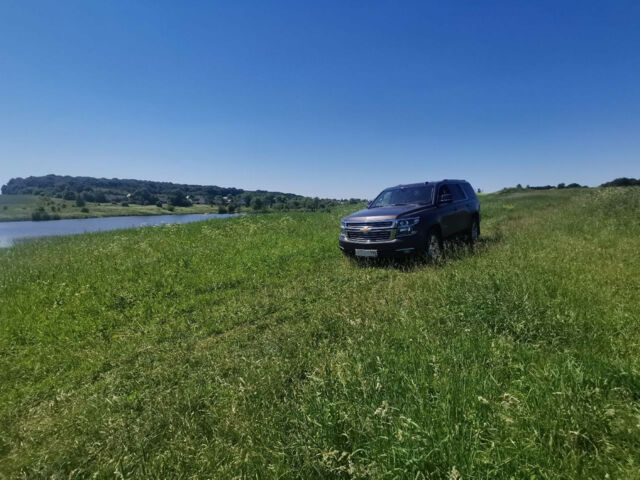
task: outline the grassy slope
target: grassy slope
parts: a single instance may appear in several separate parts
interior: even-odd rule
[[[640,473],[640,214],[640,188],[529,193],[483,197],[483,243],[476,252],[453,255],[442,268],[409,264],[387,267],[360,265],[339,255],[336,244],[340,214],[283,214],[43,240],[0,251],[0,476],[83,478],[91,475],[158,478],[293,477],[456,478],[556,478],[637,478]]]
[[[171,212],[165,208],[160,208],[154,205],[146,206],[131,204],[126,208],[119,204],[87,202],[88,213],[82,212],[80,207],[76,206],[75,201],[71,201],[54,198],[47,198],[30,195],[0,195],[0,221],[14,221],[31,220],[32,212],[42,206],[51,215],[58,215],[62,218],[84,218],[105,217],[129,215],[148,215],[202,213],[218,213],[218,208],[207,205],[194,205],[190,207],[175,207],[175,211]],[[56,207],[56,211],[52,211],[51,207]]]

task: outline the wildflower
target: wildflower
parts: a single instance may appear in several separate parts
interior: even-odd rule
[[[449,472],[448,480],[462,480],[462,476],[455,466],[453,466],[453,467],[450,473]]]
[[[374,415],[382,417],[385,417],[387,412],[389,408],[387,401],[383,401],[381,405],[374,413]]]

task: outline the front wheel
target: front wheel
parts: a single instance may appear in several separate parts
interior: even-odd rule
[[[433,229],[428,232],[427,237],[426,253],[428,259],[434,262],[439,262],[442,258],[442,240],[440,235],[438,231]]]

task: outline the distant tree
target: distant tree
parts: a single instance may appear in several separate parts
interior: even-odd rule
[[[84,207],[86,203],[84,198],[82,194],[78,194],[76,198],[76,206],[80,207]]]
[[[264,205],[264,204],[263,200],[259,197],[253,197],[251,201],[251,208],[256,211],[259,211],[263,209]]]
[[[68,190],[66,190],[63,194],[62,198],[66,200],[71,200],[71,201],[76,199],[76,195],[75,192]]]
[[[227,209],[230,214],[234,213],[236,209],[236,206],[232,203],[228,205]]]
[[[186,197],[185,193],[181,190],[175,190],[169,197],[169,203],[174,206],[190,206],[191,204],[190,200]]]
[[[600,186],[605,187],[618,187],[635,186],[640,185],[640,179],[631,178],[625,177],[620,177],[622,178],[617,178],[612,181],[604,183]]]
[[[123,201],[122,203],[121,201],[121,206],[124,207],[129,207],[129,203],[127,201]]]
[[[572,183],[568,185],[567,184],[566,188],[581,188],[582,186],[580,184],[576,183]]]
[[[98,203],[106,203],[107,201],[105,193],[103,191],[99,191],[94,193],[94,201]]]
[[[523,188],[521,184],[519,182],[516,187],[517,189],[521,189]]]
[[[156,203],[156,206],[160,208],[164,207],[163,206],[162,202],[159,199]]]
[[[557,186],[558,189],[564,189],[566,187],[565,183],[559,183]]]
[[[266,207],[272,207],[270,206],[274,203],[275,195],[273,194],[267,194],[266,196],[265,194],[264,200]]]
[[[223,205],[219,205],[221,206],[218,206],[218,213],[220,214],[224,214],[228,213],[228,212],[227,208]]]

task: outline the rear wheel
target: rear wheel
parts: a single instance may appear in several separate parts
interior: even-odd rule
[[[439,262],[442,258],[442,241],[440,233],[435,229],[433,229],[428,232],[427,237],[426,253],[428,259],[434,262]]]
[[[473,218],[472,223],[467,235],[467,239],[468,243],[472,246],[476,244],[478,240],[480,233],[480,229],[479,222],[477,218]]]

